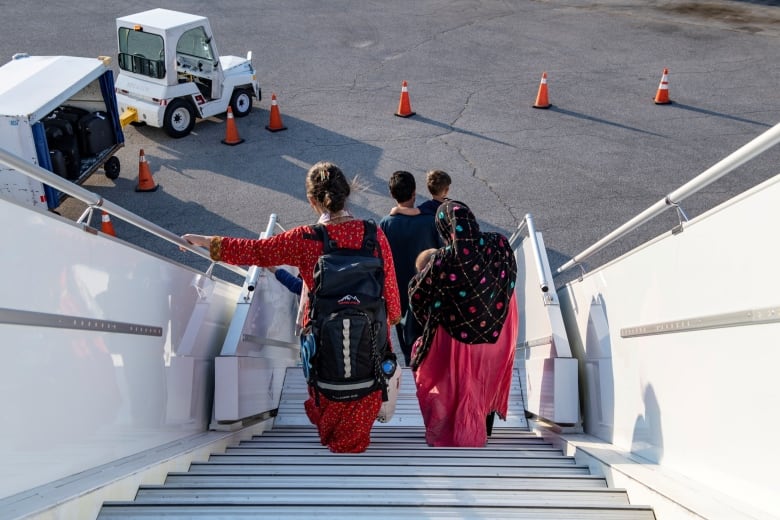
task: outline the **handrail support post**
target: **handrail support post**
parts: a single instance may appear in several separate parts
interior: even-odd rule
[[[672,234],[678,234],[684,230],[684,223],[690,221],[687,215],[682,208],[679,203],[673,201],[669,195],[665,199],[666,204],[674,208],[677,214],[679,222],[677,226],[672,229]]]

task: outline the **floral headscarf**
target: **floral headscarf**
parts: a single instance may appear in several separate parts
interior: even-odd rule
[[[415,370],[428,352],[438,325],[442,325],[453,338],[467,344],[493,343],[497,341],[506,319],[509,303],[514,290],[517,268],[515,257],[506,237],[498,233],[489,232],[481,233],[475,216],[463,202],[450,200],[440,204],[435,217],[435,225],[445,245],[436,252],[425,268],[412,279],[409,286],[410,307],[417,320],[424,325],[422,344],[417,347],[411,366]]]

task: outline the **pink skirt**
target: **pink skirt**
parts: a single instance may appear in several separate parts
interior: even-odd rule
[[[487,442],[486,417],[493,411],[504,421],[506,417],[509,393],[512,380],[518,324],[518,313],[515,298],[513,294],[506,321],[496,344],[466,344],[452,338],[441,325],[436,331],[428,353],[414,375],[418,400],[426,429],[426,441],[431,447],[484,447]]]

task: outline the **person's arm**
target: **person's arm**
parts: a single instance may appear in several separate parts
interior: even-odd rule
[[[378,239],[383,261],[385,277],[384,284],[384,295],[386,304],[388,325],[393,326],[401,321],[401,312],[399,291],[391,249],[386,236],[380,227],[377,231],[377,239]]]
[[[277,280],[285,286],[292,293],[300,295],[301,293],[303,281],[297,276],[293,275],[285,269],[276,267],[272,269]]]
[[[183,239],[195,245],[201,246],[209,249],[212,260],[243,266],[254,265],[265,267],[280,265],[292,265],[297,267],[301,258],[306,256],[309,251],[318,246],[317,242],[312,240],[303,240],[304,225],[265,239],[255,239],[189,234],[182,235]],[[297,247],[290,247],[293,243]]]
[[[406,208],[395,206],[390,210],[390,215],[396,215],[417,216],[422,212],[417,208]]]

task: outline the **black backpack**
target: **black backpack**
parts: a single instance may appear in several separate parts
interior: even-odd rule
[[[376,234],[376,224],[372,221],[364,221],[364,237],[361,249],[340,248],[328,236],[325,226],[320,224],[313,226],[319,240],[323,241],[324,249],[314,268],[314,286],[310,292],[309,313],[309,326],[315,345],[315,352],[309,360],[308,383],[329,399],[335,401],[349,401],[359,399],[378,389],[382,390],[383,400],[387,400],[386,393],[387,382],[380,366],[387,354],[387,326],[384,293],[384,266]]]

